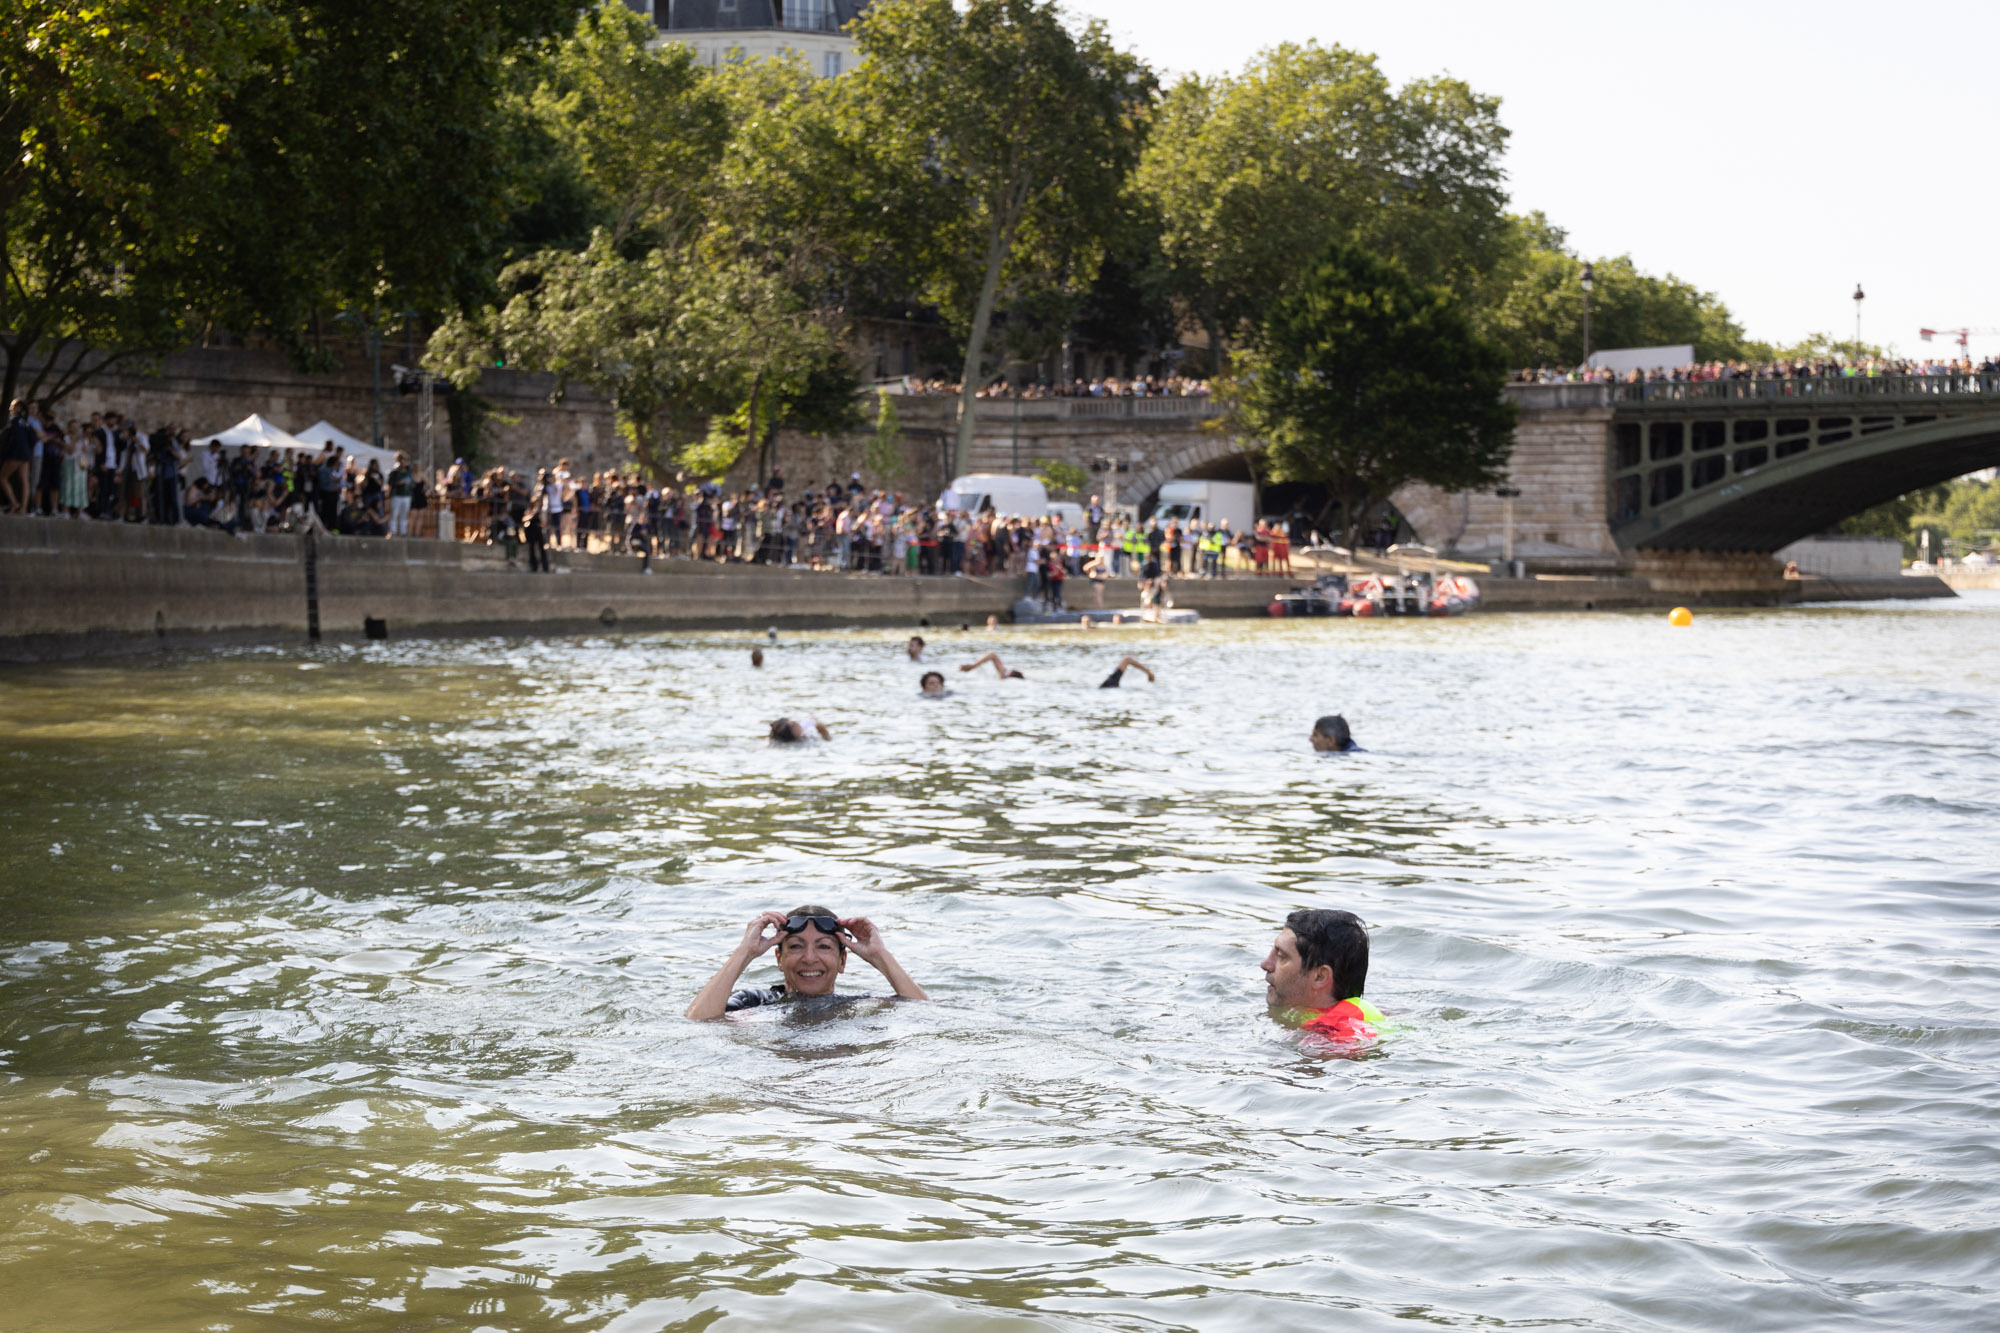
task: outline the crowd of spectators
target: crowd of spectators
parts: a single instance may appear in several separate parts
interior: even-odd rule
[[[1107,511],[1096,496],[1065,514],[1019,515],[955,507],[955,492],[933,499],[863,485],[859,474],[800,492],[774,473],[762,487],[728,491],[714,481],[649,479],[634,472],[578,471],[567,458],[530,474],[501,467],[478,472],[459,460],[434,481],[400,452],[387,470],[330,444],[321,452],[202,444],[173,424],[149,430],[113,411],[63,423],[32,402],[17,402],[0,436],[0,502],[9,514],[212,528],[231,534],[319,531],[362,537],[454,536],[499,546],[510,564],[546,573],[552,551],[638,554],[649,570],[654,558],[888,575],[1026,576],[1034,593],[1059,606],[1067,579],[1139,576],[1161,590],[1171,578],[1290,572],[1290,544],[1307,539],[1302,516],[1232,532],[1228,523],[1147,519]]]
[[[1162,377],[1148,376],[1128,378],[1106,377],[1060,383],[1036,382],[1019,386],[1003,378],[977,390],[975,396],[984,399],[1011,399],[1034,400],[1065,398],[1208,398],[1212,394],[1208,380],[1177,375]],[[905,378],[898,386],[902,394],[910,396],[958,396],[961,385],[940,379]]]
[[[1074,524],[1058,514],[1027,516],[964,510],[891,490],[864,487],[858,474],[801,492],[789,489],[782,474],[773,474],[762,487],[728,492],[715,482],[653,481],[632,473],[578,473],[566,459],[533,475],[497,468],[478,476],[459,462],[442,478],[440,501],[463,513],[514,564],[525,558],[529,571],[546,572],[551,550],[638,554],[650,569],[653,558],[888,575],[1027,576],[1036,592],[1058,600],[1065,578],[1138,576],[1150,559],[1164,575],[1224,577],[1230,570],[1287,573],[1292,532],[1286,525],[1258,523],[1252,531],[1232,533],[1226,524],[1145,521],[1106,512],[1095,496]]]
[[[150,429],[116,411],[63,421],[38,402],[14,401],[0,436],[0,506],[9,514],[215,528],[230,534],[299,531],[308,527],[359,536],[412,536],[412,513],[429,507],[430,495],[423,472],[399,452],[386,470],[380,462],[349,457],[335,445],[319,453],[194,442],[187,429],[169,423]]]
[[[1516,374],[1517,383],[1620,383],[1701,382],[1721,380],[1778,380],[1905,377],[1929,377],[2000,374],[2000,359],[1989,357],[1976,364],[1968,357],[1954,360],[1866,358],[1855,362],[1829,358],[1758,362],[1714,360],[1668,368],[1620,371],[1595,367],[1523,369]]]

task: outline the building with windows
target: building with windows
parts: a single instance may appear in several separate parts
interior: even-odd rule
[[[834,78],[853,66],[854,41],[844,29],[867,8],[869,0],[626,0],[634,9],[654,19],[663,40],[683,42],[695,48],[701,63],[710,65],[788,54],[802,59],[815,74]]]

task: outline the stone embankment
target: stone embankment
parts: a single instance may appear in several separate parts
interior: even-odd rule
[[[507,565],[499,550],[482,544],[319,537],[312,544],[319,625],[329,640],[361,638],[368,620],[381,621],[391,636],[690,628],[983,622],[989,614],[1005,618],[1026,587],[1023,578],[885,577],[662,561],[647,575],[636,557],[557,552],[548,576]],[[0,517],[0,661],[117,655],[205,643],[303,640],[308,626],[307,542],[292,534],[231,538],[212,530]],[[1699,587],[1690,569],[1654,577],[1481,578],[1486,610],[1612,610],[1698,602],[1746,604],[1953,595],[1936,578],[1768,580],[1747,568],[1710,588]],[[1174,587],[1175,604],[1209,617],[1256,616],[1294,579],[1243,576],[1214,581],[1181,580]],[[1106,585],[1106,611],[1137,606],[1136,586],[1127,578]],[[1095,601],[1089,581],[1070,582],[1070,605],[1089,609]]]

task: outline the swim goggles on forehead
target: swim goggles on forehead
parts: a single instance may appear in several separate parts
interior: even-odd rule
[[[842,932],[838,919],[831,915],[795,915],[787,918],[783,927],[785,933],[792,934],[800,932],[809,924],[827,935],[837,936]]]

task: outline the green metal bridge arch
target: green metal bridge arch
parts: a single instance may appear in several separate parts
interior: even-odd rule
[[[1840,520],[1905,492],[2000,463],[2000,375],[1963,375],[1645,383],[1608,386],[1612,410],[1607,479],[1610,530],[1622,549],[1767,552],[1832,526]]]

